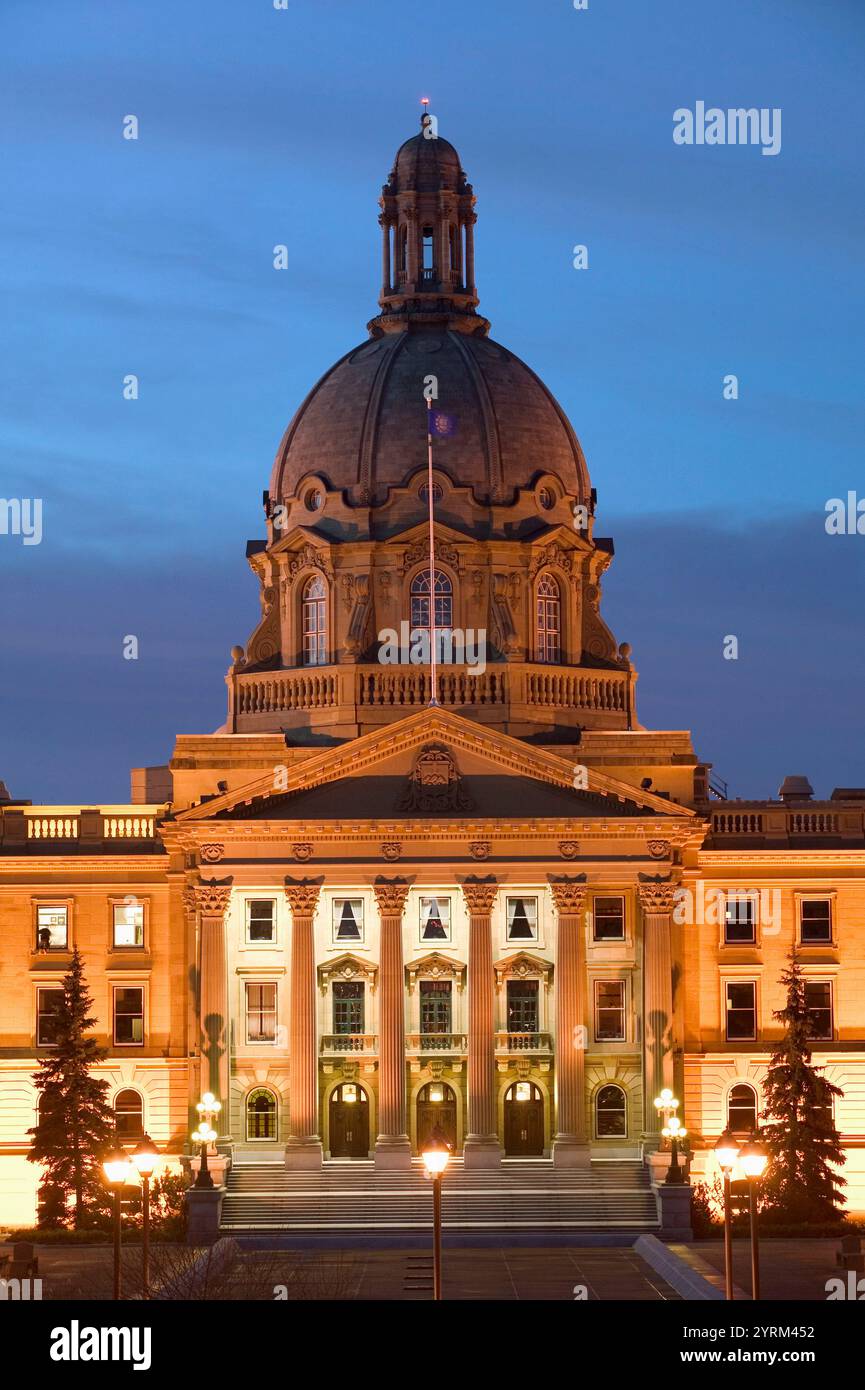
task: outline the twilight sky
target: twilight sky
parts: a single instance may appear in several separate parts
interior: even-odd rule
[[[0,281],[6,309],[0,368],[1,497],[43,499],[42,544],[0,533],[0,773],[13,795],[47,803],[126,801],[129,766],[167,762],[177,732],[209,732],[223,721],[229,647],[248,638],[259,611],[244,541],[263,534],[260,499],[282,431],[315,378],[365,334],[381,276],[377,197],[399,143],[415,131],[424,94],[478,193],[477,280],[492,332],[543,376],[574,422],[599,496],[598,532],[617,541],[602,609],[618,638],[633,643],[643,724],[692,730],[697,750],[740,797],[773,795],[785,773],[808,773],[818,794],[865,783],[863,616],[865,536],[825,534],[826,500],[865,492],[863,188],[865,9],[859,0],[751,0],[747,6],[592,0],[584,13],[565,0],[452,0],[411,7],[392,0],[290,0],[284,12],[267,0],[63,1],[4,0],[0,26],[0,124],[7,190],[0,221]],[[674,145],[673,112],[701,100],[709,106],[782,108],[782,149]],[[289,246],[289,270],[272,269],[274,244]],[[572,269],[574,244],[589,246],[589,270]],[[739,376],[739,400],[722,399],[724,374]],[[739,636],[739,661],[722,659],[725,635]],[[126,374],[140,377],[139,400],[122,399]],[[123,660],[124,635],[139,637],[139,660]],[[140,120],[138,141],[121,138],[127,114]]]

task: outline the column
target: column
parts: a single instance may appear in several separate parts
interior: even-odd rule
[[[218,880],[203,880],[189,887],[185,895],[187,908],[197,910],[199,918],[199,995],[200,1091],[193,1104],[206,1092],[212,1092],[222,1106],[217,1126],[219,1139],[230,1138],[230,1103],[229,1010],[224,916],[231,897],[232,877]]]
[[[319,1128],[318,1063],[316,1013],[316,981],[313,920],[323,879],[296,879],[286,877],[285,890],[292,916],[290,967],[290,1078],[289,1133],[285,1155],[286,1168],[297,1170],[319,1169],[322,1164],[323,1154]]]
[[[557,916],[555,988],[556,1027],[555,1060],[556,1130],[553,1147],[553,1159],[556,1166],[573,1167],[589,1166],[590,1158],[586,1120],[585,1088],[586,1016],[583,904],[586,892],[585,875],[577,877],[549,877]]]
[[[468,964],[469,1017],[468,1042],[468,1130],[464,1147],[464,1161],[467,1168],[495,1168],[501,1163],[501,1147],[497,1133],[495,1083],[494,984],[491,921],[491,911],[498,887],[495,877],[484,878],[472,877],[462,881],[462,891],[470,914]]]
[[[474,212],[467,214],[465,222],[466,232],[465,237],[466,251],[465,284],[467,292],[475,293],[474,242],[473,238],[474,230],[474,224],[477,219]]]
[[[377,878],[373,886],[380,916],[379,1002],[379,1071],[378,1132],[375,1148],[376,1168],[406,1168],[410,1166],[411,1146],[406,1124],[406,1076],[404,1006],[405,991],[402,937],[402,918],[409,887],[409,880]]]
[[[406,230],[407,240],[406,289],[413,292],[416,288],[419,277],[419,256],[417,212],[415,206],[410,206],[405,209],[407,226]]]
[[[391,268],[390,245],[390,224],[386,216],[383,212],[379,217],[379,223],[382,228],[383,239],[382,244],[382,296],[388,296],[391,291]]]
[[[638,891],[644,919],[643,970],[644,1131],[654,1148],[660,1145],[658,1118],[653,1102],[663,1088],[674,1086],[672,961],[671,930],[672,913],[675,902],[676,885],[671,880],[640,875]]]

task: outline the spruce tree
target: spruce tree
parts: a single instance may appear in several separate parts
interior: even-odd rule
[[[845,1160],[832,1112],[832,1099],[844,1093],[822,1075],[823,1068],[812,1065],[810,1040],[813,1030],[806,1001],[804,977],[794,949],[780,981],[786,989],[786,1006],[772,1015],[785,1025],[785,1033],[773,1051],[763,1086],[765,1115],[769,1118],[760,1131],[771,1158],[762,1185],[763,1203],[775,1216],[793,1223],[834,1221],[840,1217],[840,1205],[845,1200],[840,1189],[847,1184],[832,1165],[842,1165]]]
[[[84,978],[82,960],[77,947],[63,985],[64,1002],[56,1017],[53,1048],[42,1060],[33,1080],[40,1095],[38,1123],[29,1133],[34,1139],[27,1159],[43,1166],[39,1197],[39,1225],[65,1225],[72,1221],[76,1229],[91,1224],[106,1206],[106,1191],[101,1178],[101,1160],[114,1142],[114,1115],[105,1098],[109,1083],[94,1077],[90,1070],[108,1055],[88,1032],[97,1022],[90,1012],[93,1003]],[[70,1200],[75,1204],[70,1214]]]

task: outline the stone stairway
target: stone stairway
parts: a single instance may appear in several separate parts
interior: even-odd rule
[[[549,1160],[505,1161],[499,1171],[466,1170],[460,1158],[451,1162],[443,1184],[443,1229],[455,1232],[483,1231],[490,1232],[553,1230],[646,1231],[658,1228],[656,1207],[645,1167],[638,1162],[593,1163],[588,1170],[557,1170]],[[288,1173],[281,1162],[235,1162],[229,1172],[221,1222],[224,1232],[404,1232],[428,1230],[432,1223],[431,1189],[420,1160],[404,1171],[376,1172],[372,1161],[327,1161],[319,1173]]]

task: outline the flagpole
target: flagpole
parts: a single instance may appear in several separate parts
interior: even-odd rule
[[[434,522],[432,424],[432,400],[428,396],[427,401],[428,433],[427,439],[428,447],[428,509],[429,531],[429,618],[430,640],[430,706],[437,706],[437,671],[435,629],[435,568],[434,545]]]

